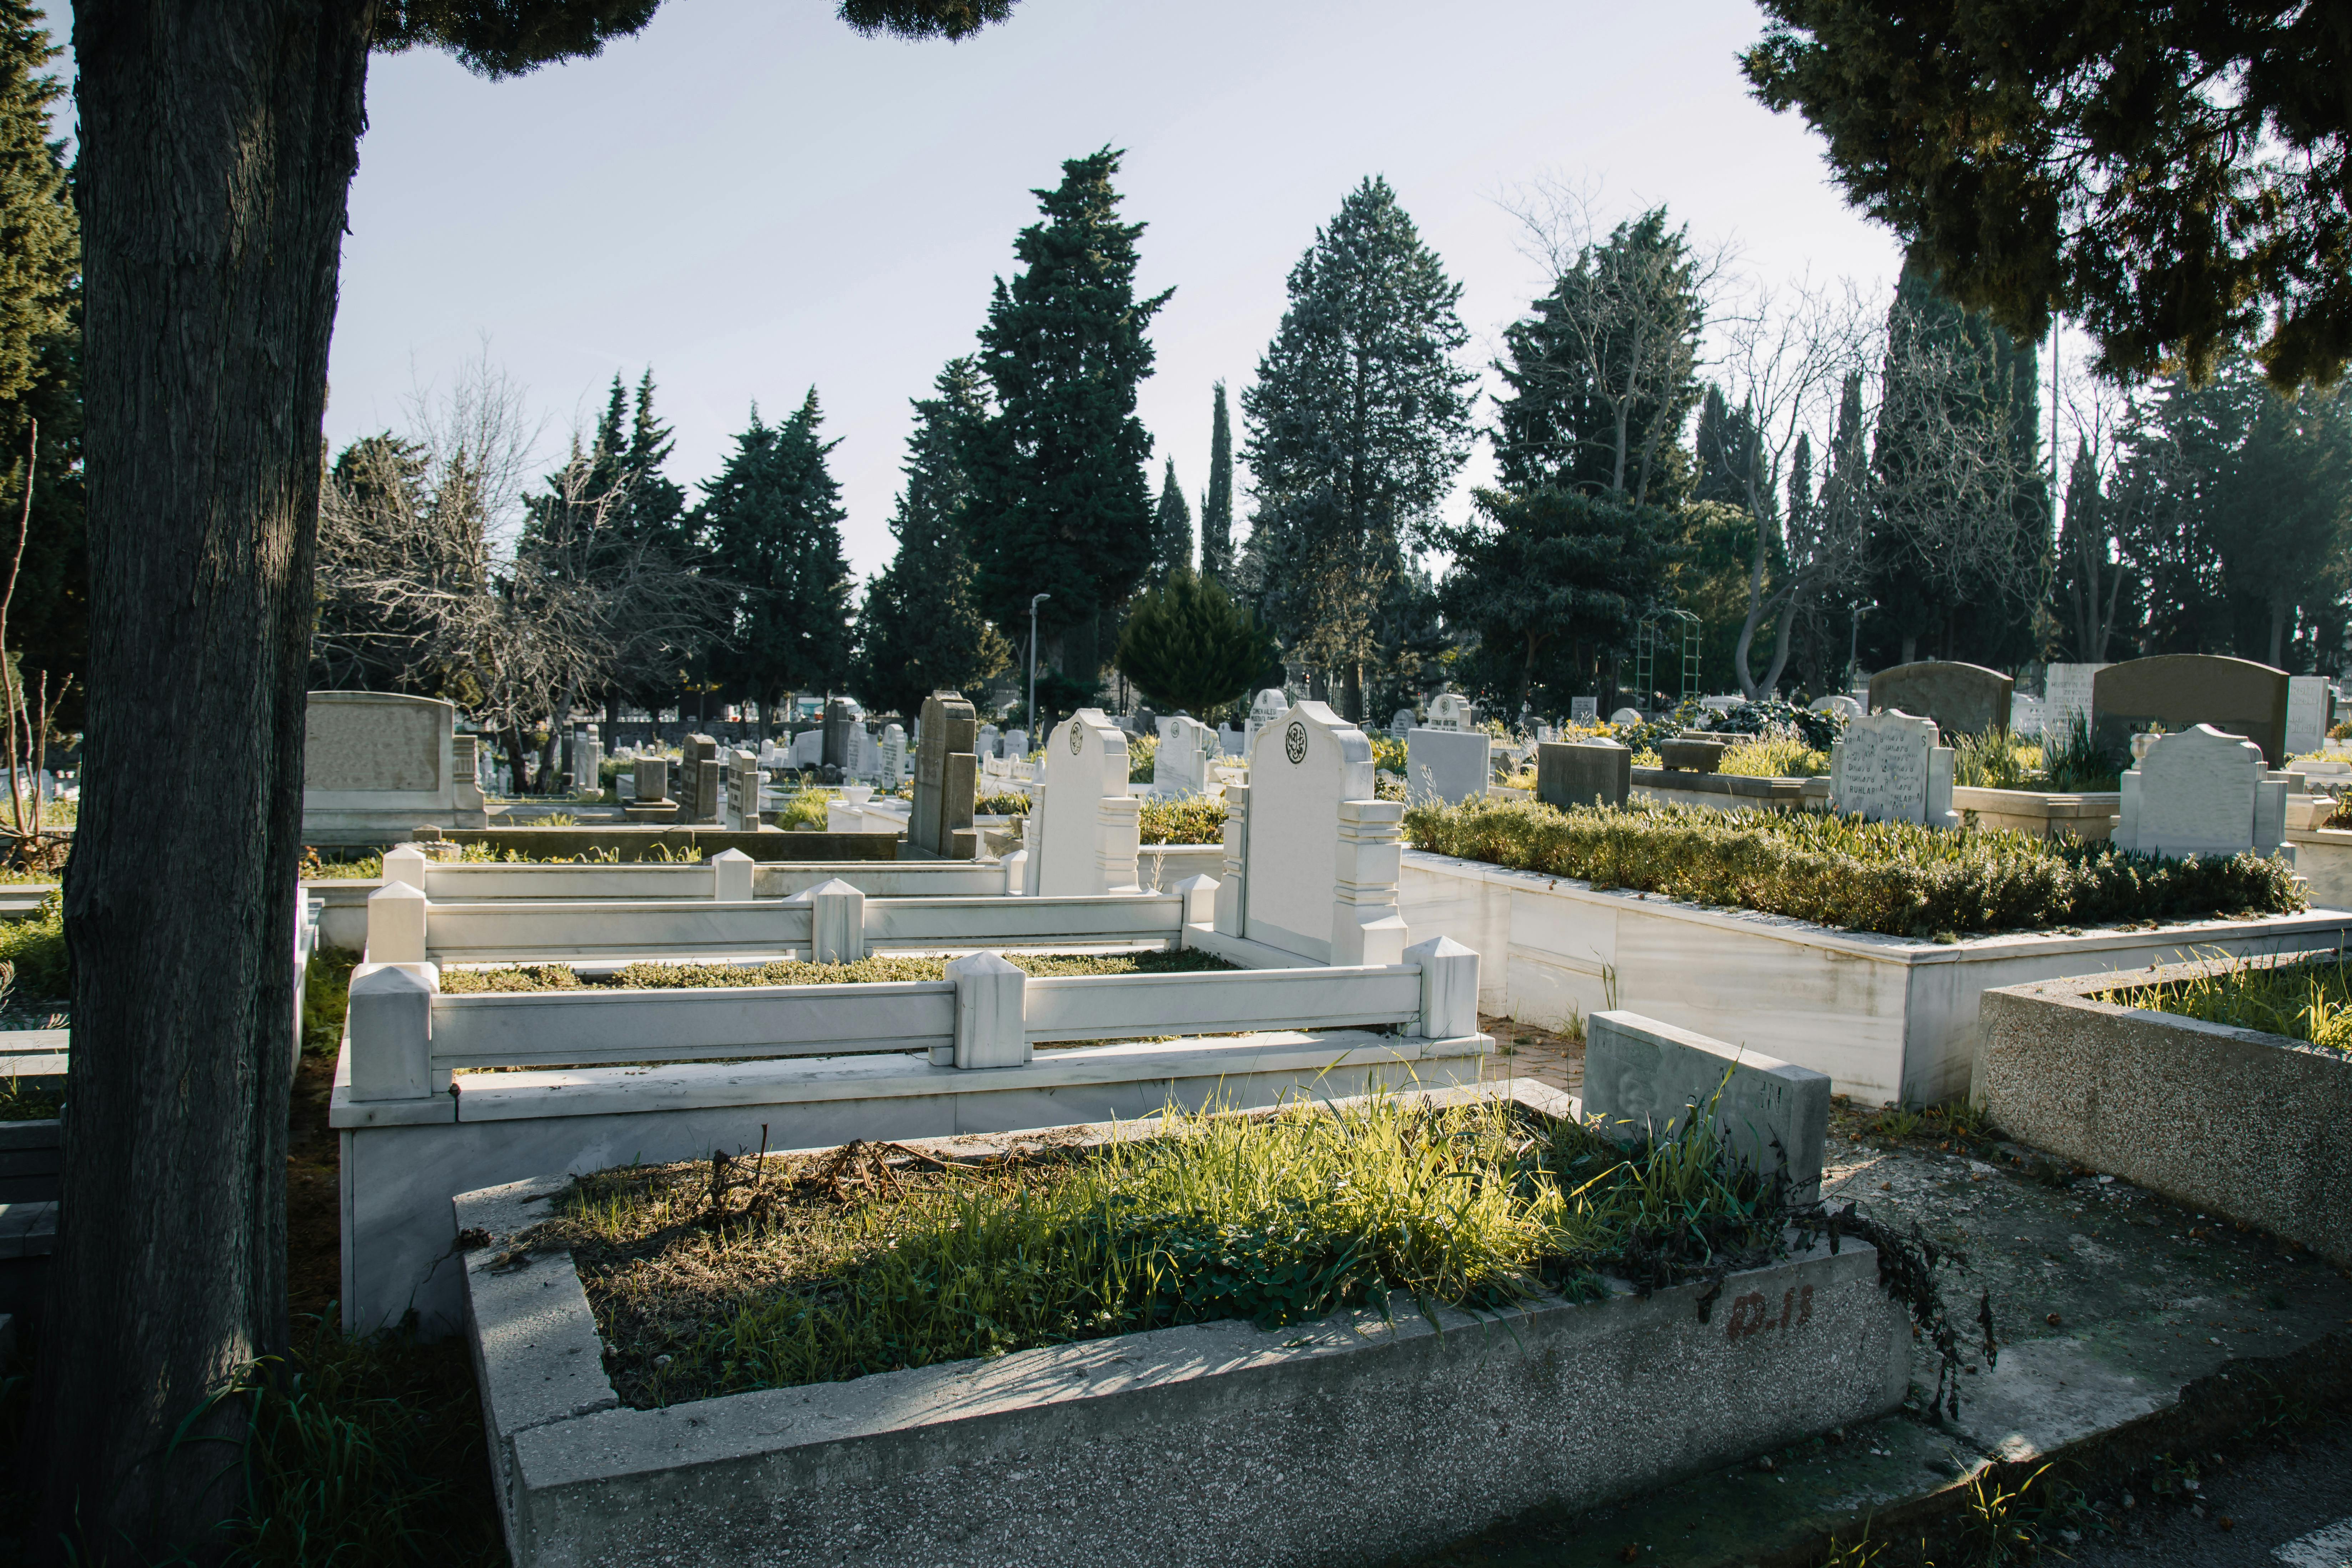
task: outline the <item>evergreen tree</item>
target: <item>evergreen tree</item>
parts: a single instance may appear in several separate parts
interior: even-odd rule
[[[1163,485],[1154,519],[1155,555],[1152,574],[1162,582],[1173,572],[1193,570],[1193,539],[1190,507],[1180,486],[1171,458],[1167,461]]]
[[[1153,564],[1155,535],[1145,464],[1152,443],[1134,414],[1138,384],[1152,370],[1153,353],[1145,329],[1173,290],[1139,300],[1135,296],[1136,243],[1145,226],[1119,222],[1113,180],[1122,154],[1107,149],[1064,163],[1060,186],[1036,192],[1045,219],[1021,231],[1014,250],[1024,269],[1008,284],[999,278],[981,339],[981,368],[993,392],[994,414],[973,427],[965,463],[973,489],[966,539],[978,568],[982,603],[1001,626],[1026,628],[1032,595],[1050,594],[1038,620],[1053,668],[1079,687],[1092,690],[1102,668],[1101,634]]]
[[[45,68],[58,56],[37,10],[19,0],[0,0],[0,513],[13,525],[23,508],[29,425],[39,422],[37,466],[21,566],[6,620],[6,645],[29,689],[47,676],[52,701],[69,679],[75,689],[51,718],[64,730],[80,728],[81,677],[88,643],[88,561],[82,518],[79,232],[61,142],[49,140],[49,111],[66,90]],[[0,535],[13,554],[14,527]]]
[[[1685,230],[1670,228],[1664,207],[1620,224],[1604,243],[1586,247],[1526,316],[1505,331],[1506,359],[1495,364],[1509,393],[1498,401],[1494,438],[1503,486],[1521,492],[1549,483],[1624,496],[1637,505],[1674,505],[1687,487],[1689,458],[1679,443],[1700,391],[1696,371],[1705,312],[1697,270]]]
[[[1136,600],[1121,632],[1114,662],[1155,704],[1206,720],[1219,708],[1249,692],[1273,660],[1276,649],[1271,636],[1215,582],[1181,566]]]
[[[850,647],[848,601],[852,581],[839,528],[845,516],[825,459],[835,444],[817,436],[822,416],[814,388],[782,426],[766,426],[753,406],[750,424],[720,474],[707,483],[696,523],[709,531],[715,571],[735,587],[737,601],[731,629],[711,659],[714,673],[755,696],[764,710],[792,691],[835,689],[846,677]]]
[[[930,690],[944,689],[973,690],[1012,661],[1012,648],[980,607],[963,531],[972,489],[961,458],[967,430],[989,414],[976,362],[961,357],[948,363],[935,382],[935,397],[913,401],[917,417],[902,469],[905,481],[890,527],[898,545],[891,563],[869,581],[857,624],[857,653],[853,668],[855,689],[867,707],[913,717]]]
[[[1242,400],[1259,510],[1251,541],[1279,632],[1293,657],[1315,668],[1342,675],[1348,715],[1360,719],[1363,669],[1377,655],[1376,612],[1409,551],[1434,542],[1437,509],[1469,452],[1471,373],[1455,357],[1468,338],[1457,311],[1461,286],[1450,279],[1383,178],[1369,177],[1348,197],[1288,276],[1288,308]]]
[[[1214,385],[1212,446],[1209,483],[1202,501],[1201,538],[1201,574],[1223,581],[1233,570],[1233,448],[1225,384],[1221,379]]]

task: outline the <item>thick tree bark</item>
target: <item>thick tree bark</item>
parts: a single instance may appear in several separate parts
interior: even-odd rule
[[[81,146],[90,647],[83,800],[65,909],[72,972],[74,1068],[60,1215],[26,1450],[38,1468],[44,1551],[72,1538],[84,1563],[217,1557],[237,1490],[242,1400],[220,1397],[249,1363],[287,1342],[284,1173],[310,602],[328,353],[349,184],[362,127],[370,0],[77,0],[74,35]]]

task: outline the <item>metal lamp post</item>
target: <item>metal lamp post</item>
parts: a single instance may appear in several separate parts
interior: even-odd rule
[[[1035,709],[1037,626],[1037,606],[1050,598],[1050,594],[1041,593],[1033,596],[1029,608],[1031,623],[1028,656],[1028,684],[1026,722],[1034,741],[1039,727]]]

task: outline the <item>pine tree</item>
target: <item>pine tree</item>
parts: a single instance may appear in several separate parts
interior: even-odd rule
[[[1152,574],[1157,580],[1165,581],[1173,572],[1193,569],[1193,537],[1190,506],[1178,481],[1172,458],[1167,461],[1164,479],[1154,519],[1155,549]]]
[[[6,644],[29,688],[47,676],[53,699],[68,679],[76,688],[54,718],[64,730],[81,727],[80,679],[88,641],[88,560],[82,517],[79,233],[64,157],[65,143],[49,140],[49,111],[66,90],[44,68],[58,57],[38,12],[22,0],[0,0],[0,514],[14,524],[23,504],[29,423],[39,422],[37,465],[23,559],[6,621]],[[5,528],[5,547],[14,553],[13,526]]]
[[[981,367],[993,392],[995,414],[973,429],[966,460],[973,489],[967,538],[980,574],[981,601],[1001,626],[1025,628],[1032,595],[1051,594],[1038,619],[1053,667],[1079,688],[1093,689],[1102,668],[1102,631],[1149,572],[1154,557],[1153,514],[1144,467],[1152,444],[1135,414],[1137,386],[1154,363],[1145,329],[1173,290],[1141,300],[1135,298],[1136,241],[1145,226],[1119,223],[1113,181],[1122,155],[1108,149],[1065,163],[1059,188],[1036,192],[1045,219],[1021,231],[1014,251],[1025,268],[1008,284],[998,279],[981,341]]]
[[[870,710],[915,716],[924,697],[936,689],[974,689],[1011,662],[1012,648],[980,608],[963,531],[972,489],[961,458],[968,428],[989,415],[984,390],[975,361],[961,358],[949,363],[935,382],[935,397],[913,400],[918,422],[908,438],[903,487],[890,527],[898,545],[891,563],[869,581],[858,618],[854,689]]]
[[[1154,702],[1206,720],[1220,707],[1248,692],[1275,658],[1273,637],[1216,583],[1180,567],[1137,599],[1122,630],[1116,655],[1117,667]]]
[[[1456,310],[1460,293],[1384,180],[1370,176],[1349,194],[1288,277],[1289,303],[1243,403],[1259,510],[1250,543],[1277,630],[1293,657],[1313,668],[1343,675],[1349,716],[1360,719],[1363,670],[1378,655],[1377,610],[1410,550],[1433,542],[1437,509],[1469,452],[1470,373],[1455,358],[1468,337]]]
[[[1214,384],[1212,445],[1208,487],[1202,501],[1201,537],[1201,572],[1203,576],[1222,581],[1229,577],[1233,568],[1233,448],[1225,384],[1221,379]]]
[[[825,459],[835,445],[818,437],[822,416],[814,387],[800,406],[782,426],[766,426],[753,406],[750,424],[720,474],[707,484],[695,525],[709,531],[715,572],[736,588],[738,598],[731,631],[711,659],[713,673],[756,697],[764,710],[791,691],[834,689],[846,678],[850,647],[848,601],[852,580],[839,528],[845,516]]]

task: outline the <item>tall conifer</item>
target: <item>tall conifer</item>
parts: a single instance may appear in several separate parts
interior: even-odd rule
[[[1173,572],[1193,570],[1193,538],[1191,509],[1177,479],[1172,458],[1167,460],[1164,480],[1155,513],[1154,529],[1155,542],[1154,578],[1163,581]]]
[[[765,426],[754,406],[748,427],[719,477],[708,482],[696,522],[708,530],[715,570],[738,589],[732,629],[712,658],[713,672],[769,705],[791,691],[833,689],[845,679],[850,653],[848,600],[852,582],[839,528],[845,516],[825,459],[835,444],[818,437],[822,416],[815,389],[781,426]]]
[[[1134,415],[1138,385],[1154,363],[1145,329],[1173,291],[1136,299],[1137,239],[1145,226],[1119,222],[1113,180],[1122,154],[1107,148],[1065,163],[1059,187],[1036,192],[1045,219],[1021,231],[1014,250],[1024,269],[1008,284],[998,279],[981,342],[980,364],[993,392],[997,412],[974,428],[967,462],[974,489],[968,536],[984,605],[1001,626],[1025,630],[1032,595],[1050,593],[1039,620],[1054,668],[1083,689],[1096,686],[1104,659],[1103,633],[1154,561],[1153,514],[1145,468],[1152,442]]]
[[[961,357],[948,363],[935,382],[935,397],[913,401],[918,422],[908,439],[903,488],[890,525],[898,545],[891,563],[869,581],[857,624],[857,652],[852,671],[856,692],[870,709],[914,716],[926,694],[937,689],[971,689],[1004,668],[1012,658],[1010,646],[980,608],[963,531],[972,489],[961,458],[965,432],[989,414],[984,391],[975,362]]]
[[[1202,504],[1201,536],[1201,570],[1202,576],[1221,580],[1228,579],[1232,574],[1233,447],[1225,384],[1221,380],[1215,384],[1209,482]]]

